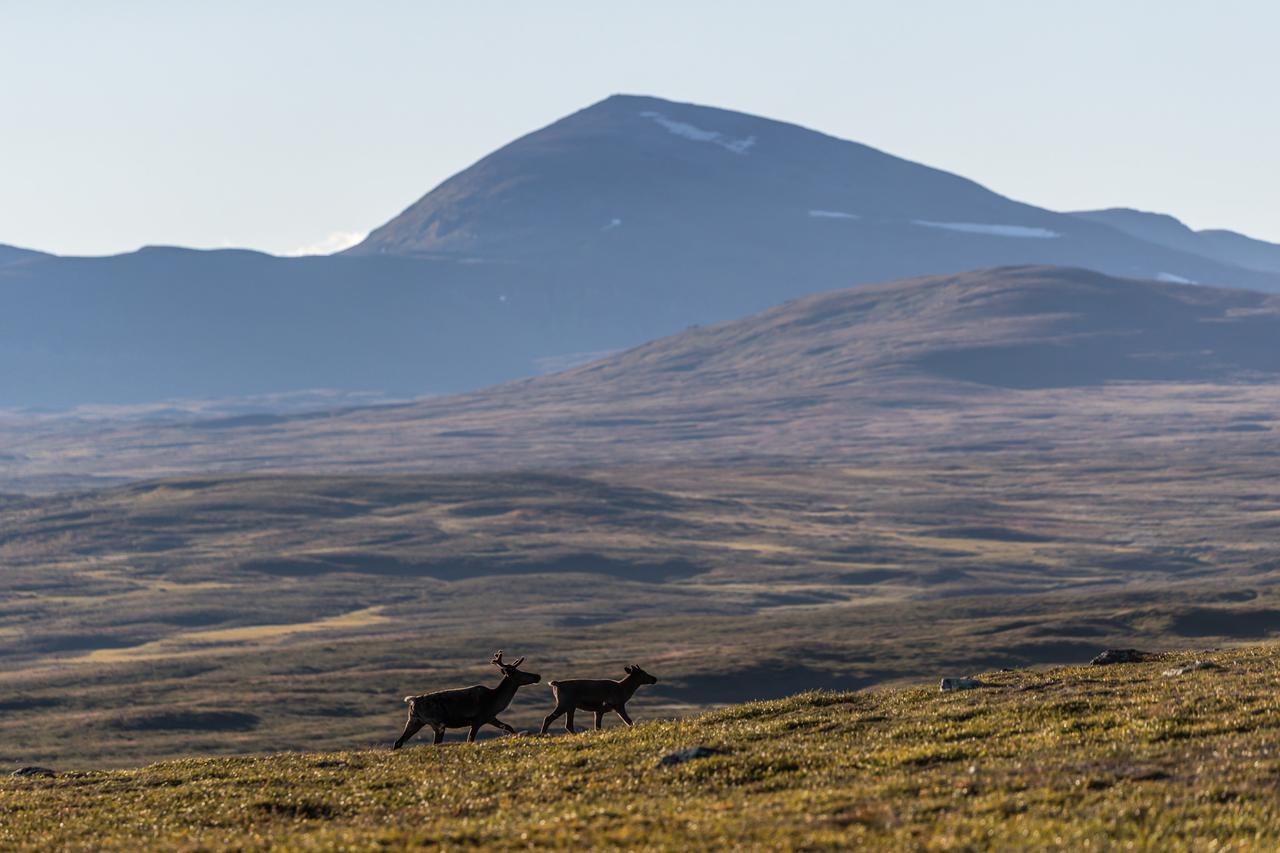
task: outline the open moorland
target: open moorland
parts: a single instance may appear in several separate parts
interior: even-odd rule
[[[21,849],[256,848],[372,850],[421,845],[559,848],[612,846],[675,849],[775,848],[782,849],[1050,849],[1225,850],[1274,849],[1280,842],[1276,781],[1280,768],[1280,658],[1274,646],[1166,656],[1146,663],[989,673],[980,689],[940,694],[936,687],[876,692],[807,693],[793,698],[728,707],[709,714],[569,737],[519,737],[469,745],[329,753],[293,752],[264,757],[190,759],[133,770],[70,772],[57,777],[0,780],[0,845]],[[664,766],[663,758],[701,745],[713,753]]]
[[[816,688],[848,689],[975,668],[1084,661],[1105,646],[1179,647],[1261,638],[1280,628],[1279,471],[1249,456],[1175,468],[1167,457],[1093,457],[1088,464],[1004,451],[905,465],[704,467],[484,475],[372,477],[237,477],[171,480],[56,497],[11,500],[0,513],[6,570],[0,615],[0,652],[9,664],[0,679],[0,760],[78,766],[125,765],[190,754],[367,746],[391,740],[401,722],[403,694],[495,678],[485,661],[497,647],[525,656],[545,676],[620,675],[623,663],[640,662],[662,679],[636,697],[637,713],[651,717]],[[547,709],[551,694],[540,685],[518,694],[511,721],[531,727]]]

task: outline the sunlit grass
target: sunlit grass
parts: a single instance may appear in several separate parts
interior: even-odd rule
[[[125,771],[67,773],[53,780],[0,781],[0,846],[39,848],[223,847],[370,850],[416,844],[506,847],[833,848],[863,845],[886,848],[1273,849],[1280,843],[1280,693],[1280,655],[1274,647],[1249,647],[1207,655],[1224,668],[1166,678],[1163,671],[1194,656],[1174,655],[1147,664],[988,674],[989,689],[943,694],[931,688],[862,693],[811,693],[784,700],[729,707],[703,716],[571,736],[507,738],[477,745],[418,746],[403,750],[184,760]],[[722,753],[673,767],[657,766],[665,752],[694,745],[712,746]]]
[[[390,623],[390,619],[383,615],[384,607],[376,606],[356,610],[337,616],[305,622],[249,626],[178,633],[165,639],[127,648],[99,649],[68,661],[84,663],[105,663],[164,658],[214,651],[229,644],[260,642],[300,634],[322,632],[338,632]]]

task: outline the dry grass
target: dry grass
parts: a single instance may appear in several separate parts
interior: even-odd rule
[[[256,849],[375,850],[425,845],[484,847],[700,849],[1003,849],[1268,850],[1280,845],[1276,781],[1280,768],[1279,654],[1273,646],[1170,656],[1152,663],[987,674],[985,689],[944,695],[933,688],[860,693],[811,693],[784,700],[731,707],[706,715],[570,737],[508,738],[483,744],[229,759],[196,758],[133,770],[68,772],[52,780],[0,780],[0,845],[20,849]],[[658,767],[659,756],[695,745],[711,746],[721,753],[673,767]],[[1198,657],[1221,667],[1173,677],[1161,673]]]
[[[339,639],[346,631],[388,624],[393,621],[383,614],[384,607],[368,607],[337,616],[296,623],[273,624],[177,633],[164,639],[119,649],[98,649],[81,656],[59,661],[64,664],[103,664],[147,660],[169,659],[225,651],[228,646],[263,643],[295,635],[322,632]],[[219,585],[215,588],[224,588],[230,585]]]

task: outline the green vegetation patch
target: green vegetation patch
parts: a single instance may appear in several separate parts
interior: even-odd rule
[[[68,772],[51,779],[0,780],[0,846],[8,848],[265,848],[375,850],[409,844],[518,847],[833,848],[855,845],[928,849],[1041,847],[1080,850],[1126,845],[1136,849],[1276,849],[1280,841],[1280,651],[1273,647],[1251,647],[1198,655],[1171,655],[1142,664],[994,673],[982,677],[988,688],[946,693],[924,688],[870,693],[813,693],[676,720],[569,736],[507,738],[475,745],[417,746],[401,750],[182,760],[133,770]],[[670,766],[659,766],[664,755],[700,744],[715,752]],[[1221,668],[1165,673],[1197,658],[1211,660]]]

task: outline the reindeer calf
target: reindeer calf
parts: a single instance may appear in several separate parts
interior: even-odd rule
[[[391,749],[398,749],[424,726],[429,726],[435,733],[434,744],[442,743],[446,728],[469,727],[468,742],[474,742],[477,733],[484,724],[491,724],[515,735],[515,728],[498,719],[496,715],[507,708],[519,687],[539,682],[540,674],[521,672],[518,668],[525,658],[521,657],[515,663],[507,664],[502,661],[503,652],[498,651],[490,662],[502,671],[504,677],[497,687],[491,688],[481,685],[405,697],[404,701],[409,704],[408,719],[403,732]]]
[[[586,679],[559,681],[551,681],[550,686],[556,701],[554,710],[545,717],[540,733],[545,735],[551,723],[561,715],[566,715],[565,728],[571,733],[575,733],[574,722],[574,712],[578,709],[595,712],[595,729],[601,729],[603,716],[606,711],[614,711],[628,727],[633,724],[625,709],[626,704],[641,684],[656,684],[658,680],[635,664],[624,667],[626,677],[619,681],[604,679]]]

